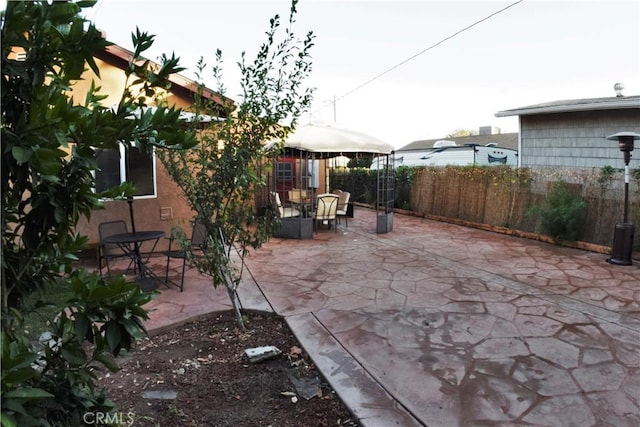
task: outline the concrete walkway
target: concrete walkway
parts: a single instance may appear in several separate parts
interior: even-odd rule
[[[640,261],[631,266],[613,266],[604,262],[607,256],[489,232],[395,214],[393,232],[382,235],[375,234],[375,212],[359,208],[348,226],[340,225],[337,232],[321,229],[312,240],[273,240],[249,256],[240,295],[244,308],[271,311],[283,315],[307,352],[363,426],[616,426],[640,427]],[[192,269],[187,274],[184,293],[162,287],[160,295],[148,306],[154,310],[147,325],[152,333],[209,312],[231,308],[225,289],[212,290],[209,279]],[[159,269],[165,260],[153,259]]]

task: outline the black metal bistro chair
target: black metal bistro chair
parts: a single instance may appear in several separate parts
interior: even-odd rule
[[[103,259],[107,270],[107,274],[110,278],[111,270],[110,261],[126,258],[130,260],[129,264],[126,271],[128,271],[133,267],[135,271],[135,265],[126,252],[116,244],[105,243],[103,239],[116,234],[127,233],[128,231],[126,222],[122,220],[116,220],[100,223],[98,226],[99,237],[100,241],[98,259],[99,266],[101,277],[103,272]]]
[[[188,260],[201,255],[207,242],[205,225],[199,222],[195,222],[193,228],[190,243],[190,250],[185,250],[181,248],[172,250],[172,244],[175,239],[173,236],[169,238],[169,246],[166,253],[167,257],[167,261],[165,273],[165,284],[172,284],[179,287],[180,291],[183,292],[185,270]],[[170,262],[172,258],[182,259],[182,265],[179,285],[169,279],[169,270]]]

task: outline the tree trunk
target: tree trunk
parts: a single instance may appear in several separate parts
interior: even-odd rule
[[[236,287],[229,272],[225,267],[222,272],[224,277],[225,287],[226,288],[232,304],[234,311],[238,328],[243,331],[245,330],[245,327],[240,309],[240,306],[236,291]]]
[[[226,286],[229,296],[233,306],[237,324],[239,329],[243,331],[245,330],[245,327],[240,309],[239,300],[238,302],[237,294],[232,287]]]

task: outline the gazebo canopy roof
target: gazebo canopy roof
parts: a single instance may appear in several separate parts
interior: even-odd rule
[[[320,154],[324,157],[333,157],[342,155],[349,157],[354,157],[360,154],[369,154],[376,155],[389,154],[393,151],[394,147],[383,141],[369,135],[338,126],[333,123],[316,122],[312,122],[298,127],[285,141],[284,148],[297,150]]]

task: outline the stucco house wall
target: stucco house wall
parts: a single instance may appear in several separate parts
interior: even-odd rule
[[[189,209],[181,191],[172,180],[159,160],[155,157],[155,195],[135,197],[133,203],[136,230],[163,230],[167,236],[175,224],[183,226],[188,230],[188,222],[193,216],[193,212]],[[133,53],[119,46],[109,46],[105,51],[95,53],[95,59],[100,71],[100,79],[89,69],[73,88],[72,96],[76,102],[82,102],[93,80],[97,86],[101,87],[100,93],[108,96],[101,103],[107,107],[118,103],[126,82],[126,78],[123,70]],[[99,244],[98,225],[102,222],[123,219],[131,230],[129,207],[128,201],[104,200],[104,209],[93,212],[90,220],[81,219],[77,227],[78,232],[89,237],[90,247]],[[172,88],[164,95],[168,105],[187,109],[193,104],[193,96],[197,89],[197,84],[183,76],[172,76]],[[204,95],[221,104],[228,104],[233,102],[206,88]],[[168,243],[165,239],[161,239],[156,250],[165,249]]]

